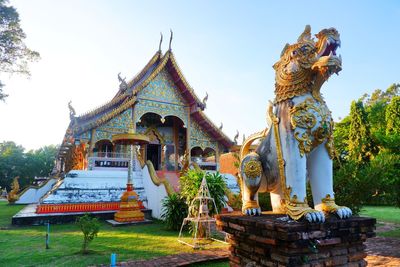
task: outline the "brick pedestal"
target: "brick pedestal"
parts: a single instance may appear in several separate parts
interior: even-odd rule
[[[326,222],[321,224],[304,222],[284,221],[285,215],[267,214],[256,217],[243,216],[238,214],[224,215],[217,216],[217,227],[228,234],[228,241],[230,245],[230,266],[327,266],[366,266],[365,256],[366,257],[364,241],[368,238],[376,236],[374,232],[376,219],[363,217],[354,217],[344,220],[338,219],[334,216],[327,218]]]

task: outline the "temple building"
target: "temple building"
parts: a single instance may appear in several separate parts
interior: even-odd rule
[[[217,127],[204,113],[208,95],[201,101],[188,83],[177,64],[174,55],[170,48],[164,55],[160,48],[142,70],[128,82],[118,74],[120,84],[114,97],[105,104],[79,116],[69,102],[70,121],[58,153],[52,177],[44,188],[28,188],[17,203],[36,203],[34,215],[16,215],[15,224],[36,223],[39,217],[43,219],[54,214],[78,214],[82,212],[96,212],[113,214],[120,209],[121,197],[126,190],[132,186],[137,194],[140,209],[150,217],[160,218],[162,207],[162,200],[168,195],[179,190],[179,178],[180,170],[191,163],[203,169],[211,171],[219,171],[221,155],[229,151],[234,144],[222,131],[222,127]],[[143,142],[128,145],[123,142],[115,142],[115,136],[138,136]],[[130,161],[132,167],[129,173],[128,168]],[[131,181],[128,188],[127,181]]]
[[[57,158],[57,171],[66,173],[72,170],[92,170],[107,169],[122,170],[127,168],[127,151],[124,150],[124,146],[113,144],[112,139],[113,134],[126,133],[129,127],[133,127],[134,131],[145,135],[149,137],[151,143],[141,146],[138,155],[140,162],[150,162],[156,171],[177,171],[181,168],[180,164],[185,154],[202,168],[212,170],[218,170],[220,155],[228,150],[234,144],[204,113],[207,97],[201,101],[190,86],[178,66],[173,53],[170,48],[164,55],[158,50],[140,73],[131,80],[127,82],[118,75],[120,83],[119,89],[114,97],[110,101],[99,107],[80,116],[75,116],[75,111],[69,103],[71,120],[59,151]]]
[[[237,145],[238,132],[233,141],[222,132],[222,124],[219,128],[208,118],[204,112],[208,95],[200,100],[183,75],[170,48],[166,53],[162,53],[160,48],[141,71],[128,82],[118,74],[119,86],[114,97],[105,104],[79,116],[69,102],[70,121],[59,149],[54,170],[48,180],[40,186],[29,186],[18,197],[17,204],[30,204],[13,217],[13,224],[40,224],[46,221],[60,222],[73,221],[75,217],[88,211],[104,218],[113,218],[115,213],[121,210],[121,196],[133,188],[138,207],[146,218],[160,218],[162,211],[162,201],[166,196],[179,191],[179,177],[181,169],[193,165],[209,171],[218,171],[225,176],[228,188],[237,193],[239,188],[234,175],[238,172],[230,167],[235,159],[232,152]]]

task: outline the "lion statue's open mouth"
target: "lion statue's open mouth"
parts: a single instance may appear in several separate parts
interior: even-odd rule
[[[319,70],[324,77],[326,79],[334,73],[338,74],[341,69],[342,64],[342,60],[341,55],[337,56],[336,51],[341,45],[340,36],[337,30],[333,28],[325,29],[315,35],[318,39],[316,46],[317,51],[316,54],[317,61],[312,67],[313,70]]]

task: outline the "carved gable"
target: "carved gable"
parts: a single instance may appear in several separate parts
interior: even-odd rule
[[[211,148],[215,150],[216,150],[217,146],[217,142],[206,132],[204,130],[196,121],[192,120],[191,121],[190,142],[190,149],[194,148],[195,147],[199,147],[204,150],[207,148]]]
[[[138,98],[149,99],[168,103],[182,105],[186,105],[185,101],[181,95],[178,89],[167,70],[163,69],[163,70],[159,72],[155,78],[144,88],[138,93]]]
[[[167,116],[175,116],[181,119],[186,127],[188,120],[188,112],[186,103],[181,95],[179,90],[173,81],[169,73],[164,69],[144,88],[137,94],[138,102],[135,106],[134,110],[135,114],[135,122],[138,122],[143,115],[147,113],[154,113],[160,115],[163,119]]]
[[[106,139],[111,140],[113,134],[121,133],[125,133],[129,127],[129,125],[132,121],[132,112],[130,108],[125,111],[119,115],[112,119],[106,123],[96,128],[95,141],[95,142],[99,140]]]

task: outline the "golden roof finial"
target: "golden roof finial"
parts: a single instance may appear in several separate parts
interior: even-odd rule
[[[206,107],[206,103],[208,99],[208,94],[206,91],[206,96],[203,98],[202,103],[204,105],[204,109]]]
[[[161,46],[163,39],[163,35],[161,31],[160,34],[161,38],[160,36],[159,48],[159,52],[161,52]]]
[[[173,37],[173,33],[172,29],[170,29],[170,33],[171,33],[170,37],[169,46],[169,50],[171,50],[171,45]]]
[[[234,137],[234,144],[237,144],[238,139],[239,135],[239,131],[237,129],[236,135]]]

